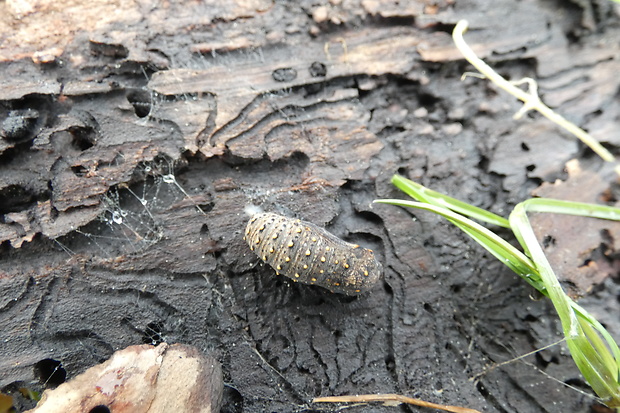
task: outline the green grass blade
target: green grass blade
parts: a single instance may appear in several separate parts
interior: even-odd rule
[[[383,200],[374,200],[375,203],[389,204],[404,207],[415,208],[433,212],[444,217],[465,232],[481,245],[494,256],[515,272],[525,278],[527,282],[543,293],[545,293],[544,288],[538,276],[534,265],[532,261],[520,251],[503,239],[491,231],[479,224],[457,213],[445,208],[420,202],[408,201],[393,199],[385,199]]]
[[[526,200],[522,203],[528,212],[544,212],[580,216],[610,220],[620,221],[620,208],[608,206],[586,203],[568,201],[545,198],[534,198]]]
[[[618,355],[617,344],[608,334],[604,334],[607,345],[603,343],[595,330],[603,327],[598,323],[593,325],[589,324],[590,317],[584,317],[584,311],[577,312],[572,300],[565,294],[542,249],[529,222],[526,212],[530,210],[550,212],[555,212],[554,208],[548,209],[555,202],[547,202],[539,200],[532,202],[528,200],[517,205],[514,209],[509,218],[512,230],[527,254],[535,263],[543,283],[560,319],[570,352],[576,364],[594,391],[610,406],[620,405],[620,386],[617,381],[618,373]],[[567,211],[575,207],[581,208],[584,206],[561,201],[560,209]],[[609,216],[608,211],[601,215]]]
[[[395,185],[413,198],[423,202],[395,200],[378,200],[374,202],[427,210],[443,216],[470,236],[502,262],[522,277],[532,286],[550,298],[559,316],[569,349],[576,364],[594,391],[610,407],[620,407],[620,386],[618,379],[620,368],[620,350],[612,337],[600,323],[565,294],[547,259],[535,235],[527,216],[527,212],[544,212],[565,214],[620,221],[620,209],[614,207],[542,198],[531,199],[518,204],[512,212],[508,220],[478,208],[431,190],[405,178],[395,175],[392,180]],[[489,230],[465,217],[469,216],[484,222],[511,228],[525,253],[521,252]]]
[[[618,365],[607,344],[603,341],[598,333],[586,320],[580,319],[581,327],[592,346],[600,358],[601,363],[605,366],[612,367],[607,369],[611,375],[610,380],[617,382],[618,376]]]
[[[609,347],[611,351],[617,367],[616,370],[618,370],[615,375],[617,381],[618,375],[620,372],[620,350],[617,344],[606,329],[593,317],[585,310],[576,303],[572,301],[571,305],[573,309],[576,313],[578,317],[586,322],[598,332],[603,338]]]
[[[464,202],[432,190],[399,175],[392,176],[392,183],[401,190],[411,197],[421,202],[425,202],[433,205],[451,210],[465,216],[502,227],[509,228],[508,220],[502,217],[480,208],[471,205]]]

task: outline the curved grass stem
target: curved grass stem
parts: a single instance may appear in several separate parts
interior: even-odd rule
[[[528,218],[527,213],[536,212],[563,214],[616,221],[620,221],[620,209],[608,206],[552,199],[538,198],[529,199],[516,205],[507,221],[491,213],[425,187],[398,175],[393,175],[392,183],[418,202],[394,199],[375,200],[374,202],[430,211],[442,216],[462,230],[531,285],[551,300],[559,316],[568,348],[576,364],[586,380],[601,400],[610,407],[620,407],[620,349],[613,338],[601,323],[571,299],[564,291],[541,247]],[[506,227],[511,229],[522,248],[522,252],[488,229],[468,218]]]
[[[615,162],[614,156],[596,140],[585,131],[555,112],[543,103],[538,96],[536,83],[533,79],[527,78],[517,82],[510,82],[505,79],[496,72],[488,65],[478,57],[464,40],[463,35],[467,31],[468,23],[465,19],[458,22],[453,31],[453,40],[456,46],[468,62],[472,64],[480,73],[499,87],[512,95],[524,103],[523,108],[514,117],[518,118],[528,111],[534,109],[550,120],[560,126],[574,135],[578,138],[604,160],[608,162]],[[516,86],[523,83],[528,83],[529,89],[527,92]],[[620,166],[616,166],[615,170],[620,176]]]

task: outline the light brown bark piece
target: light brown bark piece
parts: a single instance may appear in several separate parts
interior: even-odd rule
[[[59,412],[87,412],[98,406],[104,406],[114,413],[198,412],[205,413],[219,412],[223,388],[221,367],[217,361],[203,355],[194,347],[180,344],[170,345],[163,343],[156,347],[145,345],[131,346],[114,354],[111,359],[102,364],[91,368],[82,374],[52,390],[46,391],[36,408],[28,411],[32,413]]]

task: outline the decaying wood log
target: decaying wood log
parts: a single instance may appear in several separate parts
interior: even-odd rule
[[[539,2],[485,2],[357,0],[295,3],[261,0],[186,2],[99,2],[10,0],[0,3],[0,338],[0,388],[24,408],[32,408],[17,389],[52,386],[45,364],[64,369],[69,379],[112,356],[117,349],[137,344],[189,343],[223,363],[225,408],[226,412],[311,411],[313,397],[341,394],[382,393],[408,394],[442,404],[466,406],[483,411],[587,411],[593,402],[553,380],[581,385],[579,372],[560,345],[545,350],[523,363],[506,364],[473,382],[469,379],[492,364],[555,342],[559,325],[547,301],[531,302],[527,287],[439,217],[371,204],[375,198],[401,196],[388,181],[396,171],[442,192],[504,215],[534,190],[561,193],[576,179],[592,187],[587,196],[617,202],[617,186],[575,142],[538,117],[513,121],[520,104],[480,79],[459,79],[468,70],[449,40],[452,26],[463,17],[471,22],[467,37],[475,51],[508,78],[539,77],[541,97],[614,150],[620,143],[616,128],[619,115],[618,6],[561,5]],[[248,206],[313,222],[344,239],[374,250],[385,269],[382,284],[371,293],[352,298],[289,282],[258,262],[242,239]],[[607,249],[597,258],[609,275],[579,288],[598,291],[593,303],[610,312],[617,308],[617,244],[606,235],[617,233],[607,225],[585,243],[566,241],[575,258],[603,242]],[[579,159],[580,173],[552,186],[572,158]],[[616,335],[620,327],[611,317],[604,323]],[[394,411],[388,406],[373,406],[373,411]]]

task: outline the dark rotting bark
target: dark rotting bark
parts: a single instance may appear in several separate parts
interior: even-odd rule
[[[614,150],[620,145],[615,123],[619,116],[618,6],[610,2],[450,2],[437,3],[374,1],[288,4],[262,1],[68,6],[62,2],[39,3],[35,9],[7,1],[0,16],[0,240],[0,388],[17,398],[18,388],[43,389],[53,377],[39,367],[58,361],[69,379],[108,358],[118,349],[137,344],[188,343],[221,362],[225,383],[223,412],[337,410],[331,406],[311,406],[312,397],[344,394],[401,393],[439,403],[465,406],[489,412],[588,412],[594,401],[561,384],[566,382],[588,391],[562,343],[496,370],[486,368],[557,341],[561,330],[550,302],[530,299],[531,289],[451,225],[428,213],[372,204],[374,198],[403,197],[389,182],[394,172],[503,216],[534,191],[570,199],[584,186],[582,201],[618,203],[616,178],[580,144],[537,115],[512,120],[520,104],[484,80],[460,76],[470,69],[453,46],[449,34],[459,18],[471,22],[465,40],[506,78],[537,77],[543,100]],[[259,262],[242,238],[250,207],[314,223],[345,240],[373,250],[384,267],[384,279],[373,291],[353,298],[290,281]],[[564,282],[587,295],[585,303],[618,338],[617,227],[607,222],[577,242],[555,221],[537,221],[548,251],[571,251],[554,259],[577,271]],[[373,405],[355,411],[393,411],[393,407]]]

